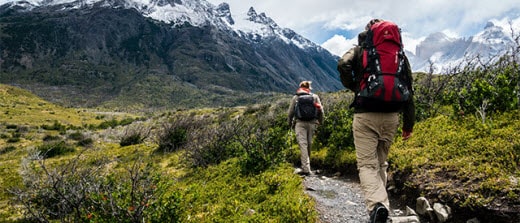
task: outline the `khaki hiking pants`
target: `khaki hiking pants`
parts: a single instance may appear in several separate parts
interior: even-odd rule
[[[312,144],[313,136],[316,129],[316,120],[310,121],[301,121],[297,120],[295,125],[295,129],[296,137],[300,150],[301,154],[301,167],[304,172],[310,173],[311,169],[310,164],[310,152]]]
[[[365,198],[368,211],[372,210],[378,202],[389,208],[390,206],[386,189],[387,179],[387,169],[388,165],[387,161],[389,150],[399,125],[399,113],[370,113],[358,113],[354,114],[353,126],[354,142],[356,150],[357,162],[357,167],[359,172],[360,184]]]

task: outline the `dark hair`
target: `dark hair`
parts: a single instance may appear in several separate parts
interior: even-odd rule
[[[366,42],[367,32],[366,30],[358,34],[358,45],[360,46],[364,46],[365,42]]]
[[[367,24],[365,28],[365,30],[369,30],[372,25],[376,23],[384,21],[383,19],[374,19],[370,20]]]

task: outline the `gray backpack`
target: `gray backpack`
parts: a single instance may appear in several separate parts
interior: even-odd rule
[[[314,98],[312,94],[298,94],[297,102],[295,106],[295,115],[298,120],[307,121],[313,120],[318,118],[318,109],[315,105],[314,102]]]

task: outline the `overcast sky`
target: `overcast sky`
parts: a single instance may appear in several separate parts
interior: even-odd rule
[[[361,31],[369,20],[373,18],[380,18],[393,21],[402,27],[405,48],[415,53],[415,46],[429,34],[441,31],[453,37],[469,37],[481,31],[487,22],[494,19],[502,19],[506,17],[513,19],[520,17],[520,0],[498,0],[494,1],[486,0],[410,0],[318,0],[207,0],[212,4],[217,5],[223,2],[229,3],[232,14],[235,18],[239,14],[245,14],[251,6],[259,13],[263,12],[270,17],[282,27],[291,29],[314,42],[328,49],[335,54],[339,54],[352,46],[356,39],[357,34]]]

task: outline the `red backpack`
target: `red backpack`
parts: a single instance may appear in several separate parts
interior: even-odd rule
[[[363,76],[360,82],[360,89],[357,95],[357,104],[369,111],[395,111],[399,110],[404,102],[408,101],[411,95],[410,89],[411,85],[406,73],[405,62],[405,56],[401,39],[400,30],[397,25],[389,21],[382,21],[372,25],[368,31],[363,50]]]

